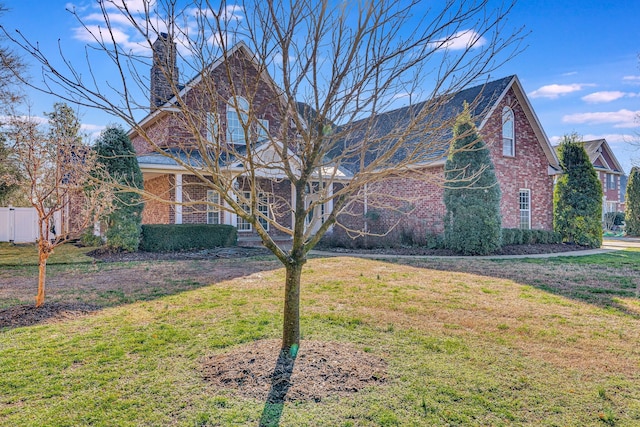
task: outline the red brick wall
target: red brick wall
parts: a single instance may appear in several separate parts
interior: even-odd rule
[[[502,195],[501,203],[502,223],[503,228],[519,228],[519,189],[531,189],[531,228],[552,230],[553,224],[553,179],[548,174],[548,160],[526,116],[522,107],[517,101],[511,88],[487,122],[481,132],[485,142],[489,146]],[[502,110],[505,105],[513,109],[515,120],[515,157],[506,157],[502,155],[501,129],[502,125]]]
[[[142,214],[142,224],[167,224],[172,223],[170,216],[171,209],[170,205],[150,198],[146,198],[144,208]],[[173,200],[173,193],[172,186],[169,175],[164,175],[145,181],[144,185],[145,190],[165,200]]]
[[[548,160],[523,110],[511,89],[483,127],[481,134],[490,151],[502,196],[500,204],[503,228],[518,228],[520,223],[519,198],[520,189],[529,189],[531,196],[531,228],[552,230],[553,224],[552,213],[553,193],[553,179],[548,174]],[[380,216],[368,214],[367,225],[372,233],[385,233],[395,224],[397,229],[390,234],[414,234],[414,240],[420,241],[428,232],[439,233],[443,231],[443,221],[445,210],[443,199],[443,167],[440,166],[406,173],[402,176],[388,179],[369,188],[368,195],[369,212],[374,209]],[[514,112],[515,120],[515,157],[505,157],[502,153],[502,110],[505,105],[510,106]],[[339,221],[348,228],[360,230],[364,229],[363,198],[361,194],[356,202],[351,204],[346,212],[339,217]],[[345,231],[337,227],[335,232],[344,235]]]

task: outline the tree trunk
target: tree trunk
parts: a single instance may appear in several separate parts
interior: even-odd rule
[[[47,261],[49,254],[43,250],[39,250],[39,271],[38,286],[38,290],[36,298],[36,307],[40,307],[44,304],[45,296],[46,267]]]
[[[290,357],[295,359],[298,351],[300,338],[300,317],[299,313],[300,295],[300,283],[302,268],[304,261],[292,262],[286,264],[286,275],[284,312],[283,333],[282,350],[287,351]]]

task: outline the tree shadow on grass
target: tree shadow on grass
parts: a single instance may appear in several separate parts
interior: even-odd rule
[[[160,260],[133,262],[99,263],[94,265],[80,264],[76,265],[52,266],[47,277],[46,297],[44,306],[36,309],[31,297],[37,286],[37,270],[31,275],[18,275],[0,279],[0,288],[2,292],[0,302],[6,308],[0,308],[0,331],[77,318],[108,307],[115,307],[143,301],[150,301],[210,286],[224,281],[238,279],[281,267],[274,257],[264,258],[239,257],[234,259]]]
[[[472,274],[487,277],[511,280],[520,284],[533,287],[552,294],[615,311],[634,318],[640,318],[640,310],[620,303],[621,298],[637,298],[640,284],[636,271],[618,268],[608,269],[601,264],[573,263],[569,260],[547,260],[543,262],[522,260],[477,260],[470,258],[465,260],[419,259],[407,259],[385,260],[390,262],[428,269]]]
[[[287,350],[281,350],[277,359],[275,367],[271,376],[271,384],[260,421],[259,427],[275,427],[279,426],[280,420],[283,412],[285,399],[291,385],[291,377],[294,369],[295,359]]]

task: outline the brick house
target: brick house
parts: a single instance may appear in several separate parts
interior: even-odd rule
[[[263,157],[276,159],[277,141],[290,130],[287,126],[293,113],[305,117],[304,112],[284,108],[278,89],[265,71],[259,69],[247,47],[241,42],[207,68],[206,75],[200,74],[183,86],[178,84],[178,72],[175,66],[175,45],[162,35],[154,44],[154,63],[151,73],[151,111],[137,126],[147,134],[146,139],[134,129],[129,132],[144,177],[146,190],[156,196],[145,200],[142,223],[222,223],[237,226],[240,242],[258,241],[255,230],[235,214],[200,202],[211,200],[218,202],[220,196],[203,184],[211,176],[195,173],[193,168],[211,161],[210,156],[202,156],[202,150],[194,149],[193,138],[194,129],[209,140],[218,140],[221,145],[233,146],[231,153],[241,153],[244,146],[238,143],[239,115],[244,114],[242,106],[250,97],[254,126],[250,147]],[[461,112],[464,101],[473,106],[473,114],[482,137],[490,149],[502,195],[501,207],[503,227],[552,229],[552,206],[553,176],[558,170],[557,158],[516,76],[511,76],[458,92],[447,103],[445,114],[452,117]],[[408,171],[365,189],[364,194],[359,194],[338,219],[350,229],[386,233],[389,228],[411,230],[415,235],[442,231],[442,219],[444,215],[443,187],[438,181],[443,174],[447,141],[441,141],[442,147],[437,158],[422,167]],[[292,228],[294,197],[291,184],[275,168],[257,172],[256,177],[261,190],[258,210],[276,223],[267,231],[276,238],[289,239],[283,228]],[[233,154],[214,158],[220,173],[233,174],[241,191],[247,183],[247,171]],[[189,131],[176,103],[183,103],[194,111],[203,110],[200,120],[191,119]],[[339,186],[356,171],[344,164],[330,173]],[[376,122],[382,124],[386,120],[403,120],[404,109],[378,115]],[[378,211],[374,222],[370,207],[375,199],[391,209]],[[321,219],[333,209],[329,201],[313,214]],[[248,74],[255,83],[250,93],[233,79],[247,81]],[[393,201],[384,201],[380,194],[403,199],[403,206],[393,206]],[[259,139],[262,132],[269,132],[270,138]],[[345,232],[342,227],[334,227],[333,233]],[[396,220],[401,211],[403,218]],[[210,91],[212,82],[216,90]]]
[[[146,199],[142,216],[143,224],[229,224],[238,228],[238,240],[246,244],[261,240],[251,224],[234,213],[232,209],[215,209],[215,204],[228,206],[219,193],[205,182],[213,179],[211,170],[233,179],[235,189],[228,191],[249,211],[249,202],[240,201],[237,194],[250,199],[249,191],[252,185],[259,188],[258,216],[262,215],[261,224],[275,240],[287,240],[291,237],[284,229],[291,229],[293,221],[292,208],[295,204],[294,194],[290,181],[286,180],[277,161],[284,137],[291,129],[287,127],[292,113],[267,73],[255,63],[253,54],[244,43],[238,43],[223,57],[210,64],[204,72],[182,86],[178,81],[178,70],[175,64],[176,45],[163,33],[153,45],[154,59],[151,71],[150,112],[128,134],[132,141],[144,179],[145,190],[155,196]],[[259,159],[266,167],[253,171],[244,164],[250,146],[252,159]],[[326,215],[333,208],[330,199],[313,217]],[[182,104],[189,113],[177,109],[175,104]],[[344,175],[344,171],[336,171],[338,176]]]
[[[606,139],[598,139],[583,142],[586,151],[595,169],[602,184],[603,192],[603,218],[606,213],[615,212],[624,212],[624,195],[626,188],[626,178],[623,169],[612,151]]]
[[[461,112],[465,102],[471,106],[471,111],[480,135],[489,149],[502,195],[500,207],[503,228],[545,229],[550,231],[553,227],[553,176],[559,173],[558,159],[517,77],[511,76],[460,91],[448,100],[441,113],[442,120],[450,120]],[[439,158],[435,158],[422,168],[417,168],[386,180],[367,189],[369,194],[361,195],[362,203],[351,206],[352,211],[347,220],[351,222],[349,230],[366,230],[376,234],[386,234],[393,228],[392,234],[409,235],[418,241],[428,233],[441,233],[444,228],[445,205],[443,200],[444,168],[451,134],[444,134]],[[401,109],[381,114],[377,123],[382,129],[389,120],[408,120],[409,110]],[[358,218],[363,218],[360,224],[356,224]]]

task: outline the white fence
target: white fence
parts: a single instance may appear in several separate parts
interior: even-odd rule
[[[22,243],[35,242],[38,238],[38,216],[35,208],[22,208],[4,207],[0,209],[0,242],[7,242]],[[59,211],[54,214],[54,219],[56,230],[60,230],[61,216]]]

